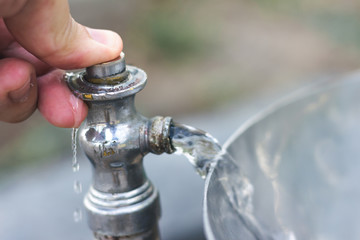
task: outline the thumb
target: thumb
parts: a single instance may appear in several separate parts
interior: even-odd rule
[[[5,23],[13,36],[24,48],[43,61],[54,67],[65,69],[70,69],[86,67],[94,64],[111,60],[119,56],[122,49],[122,41],[119,35],[111,31],[103,30],[90,29],[83,26],[74,21],[70,14],[68,2],[64,0],[27,0],[21,5],[12,4],[15,9],[7,9],[12,14],[4,18]]]

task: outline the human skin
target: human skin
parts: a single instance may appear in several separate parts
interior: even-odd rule
[[[58,127],[78,127],[85,118],[87,113],[87,107],[81,100],[74,97],[66,86],[63,80],[64,70],[82,68],[102,62],[109,61],[119,56],[123,46],[120,36],[114,32],[87,28],[77,23],[70,15],[68,1],[64,0],[0,0],[0,121],[15,123],[25,120],[37,109],[41,112],[44,117],[52,124]]]

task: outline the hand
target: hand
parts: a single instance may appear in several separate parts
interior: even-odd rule
[[[116,33],[104,30],[98,30],[87,28],[75,22],[70,15],[68,2],[64,0],[0,0],[0,121],[13,122],[19,122],[26,119],[38,108],[44,117],[52,124],[59,127],[78,127],[87,115],[87,107],[83,102],[72,95],[63,81],[64,71],[58,69],[73,69],[86,67],[94,64],[111,60],[119,56],[122,49],[122,40]]]

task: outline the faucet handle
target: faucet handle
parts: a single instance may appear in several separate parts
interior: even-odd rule
[[[85,101],[103,101],[119,99],[135,94],[144,88],[147,80],[147,74],[142,70],[133,66],[127,66],[125,62],[125,54],[122,52],[119,57],[111,61],[94,65],[87,68],[79,72],[67,73],[65,77],[68,86],[75,95]]]
[[[96,84],[101,84],[114,85],[126,80],[129,73],[126,70],[125,56],[124,52],[121,52],[120,56],[113,60],[106,62],[97,64],[86,68],[86,71],[85,78],[88,82]]]

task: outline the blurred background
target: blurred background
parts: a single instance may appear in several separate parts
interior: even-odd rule
[[[355,0],[227,0],[223,1],[207,0],[190,1],[158,0],[141,1],[137,0],[109,0],[105,1],[85,0],[70,0],[71,11],[74,18],[80,23],[90,27],[110,29],[119,33],[123,39],[127,63],[135,65],[145,70],[149,77],[147,87],[137,95],[137,109],[146,116],[167,115],[177,118],[184,118],[194,116],[214,116],[221,113],[225,109],[230,109],[235,105],[250,106],[265,96],[280,96],[300,87],[325,77],[335,78],[343,74],[357,69],[360,65],[360,2]],[[60,162],[68,162],[71,173],[71,130],[52,127],[37,113],[19,125],[0,123],[0,185],[18,173],[33,169],[43,169],[54,166]],[[227,129],[226,133],[230,134],[236,129]],[[196,127],[205,128],[200,121]],[[207,115],[210,111],[214,115]]]

